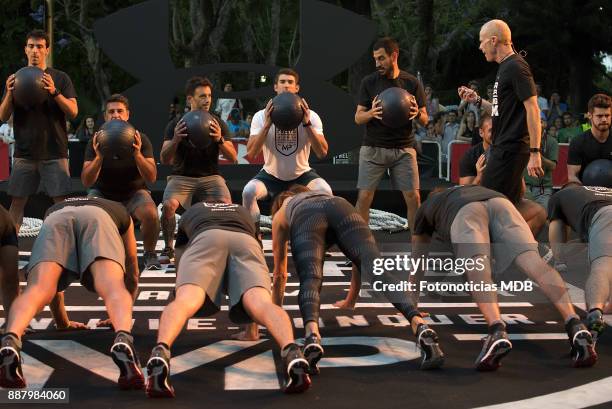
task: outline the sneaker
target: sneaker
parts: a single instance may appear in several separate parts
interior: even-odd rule
[[[160,264],[169,264],[173,261],[174,261],[175,256],[174,249],[170,247],[165,247],[160,253],[158,260]]]
[[[161,264],[157,257],[156,253],[154,251],[152,252],[146,252],[144,253],[144,257],[145,269],[148,270],[161,270],[162,268]]]
[[[303,354],[309,365],[309,369],[308,373],[311,375],[318,375],[320,371],[317,364],[323,356],[324,350],[321,344],[321,339],[316,333],[311,333],[304,341]]]
[[[597,339],[603,332],[605,327],[606,327],[606,323],[603,317],[601,310],[595,309],[587,314],[586,321],[586,325],[592,336],[595,344]]]
[[[564,262],[555,262],[554,265],[554,269],[561,274],[563,274],[567,272],[568,271],[568,267],[566,263]]]
[[[512,344],[509,340],[505,330],[496,330],[493,334],[489,334],[483,338],[483,346],[481,351],[475,362],[476,369],[480,371],[493,371],[499,368],[501,365],[500,361],[512,350]]]
[[[170,351],[160,345],[158,345],[152,349],[151,355],[147,363],[147,376],[146,393],[149,398],[171,398],[175,397],[174,388],[169,384],[170,366]]]
[[[280,352],[286,369],[286,379],[282,389],[286,393],[299,393],[303,392],[309,388],[311,384],[311,381],[308,373],[309,369],[308,361],[304,357],[298,345],[294,343],[288,345]]]
[[[568,332],[571,346],[571,355],[574,367],[591,367],[597,362],[597,354],[595,350],[595,346],[592,335],[584,324],[576,319],[576,323],[572,325]]]
[[[445,356],[439,345],[439,340],[435,331],[424,324],[418,327],[417,342],[421,350],[422,361],[420,367],[423,370],[439,368],[444,364]]]
[[[25,388],[26,384],[21,365],[21,358],[20,354],[21,348],[21,342],[14,334],[5,334],[0,341],[0,386],[4,388]]]
[[[144,379],[140,365],[133,343],[133,337],[125,332],[119,331],[116,336],[113,344],[111,348],[111,355],[114,362],[120,370],[120,375],[118,379],[118,385],[121,390],[135,389],[142,389],[144,385]]]

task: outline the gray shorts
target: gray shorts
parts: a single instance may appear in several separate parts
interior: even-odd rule
[[[419,190],[419,179],[416,150],[413,148],[388,148],[365,146],[360,147],[359,164],[359,170],[357,188],[361,190],[375,191],[385,172],[389,170],[392,185],[395,190],[406,191]]]
[[[40,160],[33,160],[21,158],[15,158],[13,164],[12,170],[9,181],[7,192],[11,197],[27,197],[36,193],[39,189],[44,192],[50,197],[59,197],[68,195],[71,191],[71,184],[68,159]]]
[[[451,235],[451,240],[455,248],[456,258],[472,258],[477,255],[484,255],[491,256],[489,242],[493,247],[493,256],[496,261],[496,270],[503,271],[521,254],[527,251],[537,251],[537,243],[524,219],[512,203],[504,198],[494,198],[486,201],[472,202],[462,207],[454,218],[450,231]]]
[[[140,189],[132,194],[128,199],[121,202],[126,208],[131,215],[133,215],[136,209],[148,203],[149,203],[156,207],[154,200],[153,200],[149,191],[144,189]],[[93,188],[88,191],[88,197],[92,197],[107,198],[98,190]]]
[[[33,246],[27,272],[31,272],[39,262],[54,262],[64,267],[64,271],[58,283],[58,291],[62,291],[67,288],[72,281],[78,280],[90,291],[94,292],[93,279],[89,270],[90,265],[99,258],[109,259],[118,263],[125,272],[125,251],[122,239],[117,228],[110,215],[100,207],[94,206],[68,206],[51,214],[45,219],[40,232]]]
[[[612,205],[608,205],[598,210],[593,217],[589,231],[589,241],[588,246],[589,260],[591,263],[599,257],[612,257]]]
[[[243,233],[217,229],[204,231],[193,238],[180,259],[177,272],[176,287],[186,284],[195,284],[206,291],[208,303],[204,305],[203,315],[211,315],[219,310],[225,294],[229,295],[230,309],[229,316],[232,321],[238,323],[244,323],[252,321],[244,309],[241,300],[244,293],[252,287],[262,287],[270,292],[270,282],[269,271],[261,247],[255,238]]]
[[[163,201],[171,199],[177,200],[184,209],[191,207],[192,197],[195,192],[206,192],[207,197],[212,200],[219,200],[230,203],[231,201],[231,195],[223,177],[219,175],[214,175],[203,177],[191,177],[176,175],[172,175],[167,177],[167,183],[163,197]]]

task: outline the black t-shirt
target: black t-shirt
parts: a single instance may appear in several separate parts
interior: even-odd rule
[[[213,142],[204,150],[198,149],[191,145],[187,138],[184,138],[179,144],[174,155],[172,173],[173,175],[177,175],[193,177],[202,177],[219,174],[218,167],[219,145]],[[166,127],[164,135],[164,141],[172,140],[174,133],[174,129],[180,118],[177,118],[170,121]],[[226,123],[215,114],[211,113],[220,125],[222,137],[229,140],[229,131]]]
[[[558,219],[569,225],[584,241],[588,240],[589,229],[593,217],[598,210],[605,206],[612,205],[612,189],[603,187],[572,186],[561,190],[553,195],[549,200],[548,209],[548,216],[550,221]]]
[[[47,160],[68,158],[68,146],[66,126],[66,116],[50,93],[43,103],[32,108],[28,108],[18,105],[13,99],[13,122],[15,138],[15,157],[34,160]],[[52,68],[48,68],[44,71],[51,76],[56,87],[65,98],[76,98],[76,91],[69,76],[64,72]]]
[[[249,211],[241,205],[220,203],[200,202],[191,206],[182,216],[180,220],[176,242],[177,247],[185,245],[200,233],[207,230],[216,229],[245,233],[256,238],[256,230]]]
[[[136,191],[146,188],[146,184],[144,179],[137,168],[135,160],[125,163],[125,166],[107,166],[103,163],[98,178],[92,188],[100,191],[105,198],[117,201],[127,201]],[[142,155],[146,158],[154,158],[152,145],[149,139],[144,133],[140,133],[142,142],[141,151]],[[90,139],[86,147],[84,161],[91,161],[95,159],[96,155],[93,146],[93,139]]]
[[[131,223],[131,218],[126,208],[122,204],[115,201],[99,198],[77,197],[69,198],[50,207],[45,214],[45,218],[54,212],[69,206],[95,206],[101,208],[108,213],[117,227],[120,234],[122,235],[128,230]]]
[[[6,209],[0,205],[0,247],[7,246],[18,246],[17,237],[15,226],[14,222]]]
[[[404,71],[400,71],[399,76],[393,80],[380,75],[377,71],[368,75],[362,79],[359,96],[359,104],[368,110],[371,109],[373,98],[389,87],[399,87],[407,90],[410,94],[414,95],[419,108],[425,106],[426,99],[423,87],[416,77]],[[412,132],[412,120],[406,126],[398,128],[391,128],[386,126],[379,120],[374,118],[366,124],[366,130],[362,145],[389,148],[398,148],[413,147],[415,142]]]
[[[484,201],[494,198],[506,198],[502,194],[478,185],[467,185],[463,186],[455,186],[441,192],[432,194],[421,206],[418,210],[415,217],[415,234],[419,235],[424,234],[433,235],[434,231],[438,233],[440,237],[443,241],[450,241],[450,229],[455,217],[461,208],[466,205],[473,202]]]
[[[513,54],[500,64],[494,84],[492,102],[492,143],[494,147],[513,152],[529,152],[529,138],[526,112],[523,102],[536,94],[535,84],[529,66],[525,60],[517,54]]]
[[[460,161],[460,177],[477,176],[476,164],[479,158],[485,151],[482,142],[473,146],[468,150],[464,154]]]
[[[583,173],[588,164],[598,159],[607,159],[612,160],[612,136],[608,136],[606,142],[602,143],[596,140],[590,129],[582,134],[573,138],[570,142],[567,165],[577,165],[581,166],[578,177],[581,181]]]

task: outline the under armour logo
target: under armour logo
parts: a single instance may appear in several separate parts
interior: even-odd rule
[[[273,77],[280,67],[257,64],[241,63],[219,63],[187,68],[176,68],[171,59],[168,46],[169,11],[168,0],[151,0],[121,10],[94,23],[95,36],[106,55],[140,82],[123,93],[129,98],[134,126],[152,136],[153,145],[157,150],[161,145],[161,136],[166,125],[168,105],[177,91],[182,89],[186,80],[193,76],[225,71],[254,72]],[[307,99],[311,107],[322,117],[328,139],[330,156],[345,152],[359,145],[361,130],[354,122],[355,102],[349,94],[327,82],[337,74],[345,70],[366,52],[376,33],[376,27],[373,22],[347,10],[315,0],[302,0],[300,6],[301,47],[299,60],[294,68],[300,73],[301,95]],[[271,86],[238,92],[218,93],[214,97],[244,98],[271,97],[274,93]]]

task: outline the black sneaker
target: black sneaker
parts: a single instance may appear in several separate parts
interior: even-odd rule
[[[417,343],[420,347],[421,351],[422,361],[420,367],[423,370],[439,368],[444,364],[445,356],[439,345],[439,340],[435,331],[424,324],[418,327],[417,339]]]
[[[152,349],[151,355],[147,363],[147,378],[146,393],[149,398],[171,398],[175,397],[174,389],[169,381],[170,371],[170,351],[160,345],[158,345]]]
[[[160,264],[169,264],[174,260],[175,256],[174,249],[170,247],[165,247],[160,253],[158,260]]]
[[[21,342],[17,337],[12,334],[5,334],[0,341],[0,386],[4,388],[25,388],[26,384],[21,365],[21,357],[20,353],[21,349]]]
[[[309,369],[308,361],[304,357],[298,345],[294,343],[288,345],[280,352],[286,369],[286,379],[282,389],[286,393],[299,393],[303,392],[309,388],[311,384],[311,381],[308,373]]]
[[[606,326],[606,324],[602,314],[601,310],[595,309],[587,314],[586,321],[586,325],[592,336],[595,344],[597,339],[603,332]]]
[[[155,252],[153,251],[151,252],[145,251],[143,257],[144,255],[144,259],[145,269],[148,270],[161,270],[162,268],[161,264]]]
[[[493,334],[489,334],[483,338],[483,346],[481,351],[475,362],[476,369],[480,371],[493,371],[499,368],[501,359],[505,357],[512,349],[512,344],[509,340],[505,330],[496,330]]]
[[[317,364],[323,356],[324,350],[321,344],[321,339],[316,333],[311,333],[304,341],[303,354],[309,365],[309,375],[318,375],[320,371]]]
[[[592,367],[597,361],[597,354],[595,350],[595,346],[592,335],[587,328],[582,322],[575,320],[577,322],[571,326],[568,332],[571,346],[571,355],[574,367]]]
[[[118,379],[118,385],[121,390],[135,389],[142,389],[144,385],[144,379],[140,365],[133,343],[133,337],[125,332],[121,331],[116,334],[114,342],[111,348],[111,355],[114,362],[120,370],[120,375]]]

